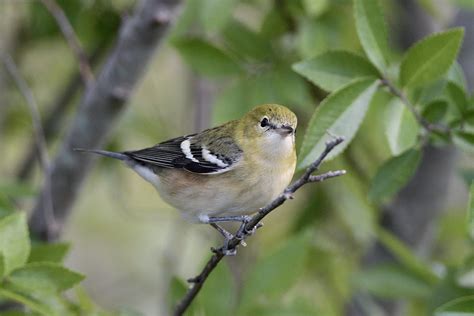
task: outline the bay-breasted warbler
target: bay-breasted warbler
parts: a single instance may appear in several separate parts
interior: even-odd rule
[[[254,108],[240,119],[194,134],[174,138],[151,147],[135,151],[113,152],[98,150],[85,150],[124,161],[129,167],[154,186],[165,201],[180,210],[186,219],[202,223],[213,223],[225,221],[243,221],[250,214],[254,213],[277,197],[291,181],[296,166],[295,135],[297,119],[294,113],[284,106],[273,104],[266,104]]]

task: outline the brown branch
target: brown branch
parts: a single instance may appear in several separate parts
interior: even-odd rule
[[[59,133],[61,125],[75,96],[79,93],[82,87],[81,82],[82,77],[78,69],[70,78],[67,83],[63,86],[62,90],[48,107],[50,110],[46,115],[42,124],[45,138],[47,143],[56,135]],[[28,145],[27,149],[22,156],[23,157],[17,167],[16,176],[20,181],[24,181],[28,179],[34,169],[36,159],[39,155],[34,143]],[[92,54],[90,60],[92,66],[96,65],[103,56],[107,50],[107,45],[100,45]]]
[[[78,62],[79,66],[79,70],[86,86],[90,84],[94,81],[94,75],[87,57],[73,28],[66,15],[62,9],[55,0],[40,0],[54,18],[56,21],[68,44],[72,50]]]
[[[292,199],[295,192],[305,184],[313,182],[320,182],[330,178],[336,177],[345,174],[345,170],[332,171],[319,175],[311,175],[318,169],[322,162],[332,149],[343,142],[344,138],[338,137],[327,142],[326,147],[322,154],[309,166],[301,177],[288,186],[282,194],[266,206],[260,209],[250,220],[245,226],[244,231],[252,231],[259,227],[259,224],[262,219],[289,199]],[[192,285],[182,299],[177,305],[174,311],[174,316],[180,316],[186,311],[197,295],[210,274],[225,255],[224,246],[216,250],[213,249],[214,255],[208,261],[200,274],[193,278],[188,280]],[[244,237],[237,235],[229,241],[226,250],[235,250],[241,243]]]
[[[33,128],[34,134],[35,144],[40,154],[40,158],[41,164],[44,170],[48,169],[49,164],[49,160],[46,143],[40,116],[37,103],[32,91],[20,73],[12,58],[7,54],[2,54],[1,57],[4,64],[8,72],[12,78],[21,94],[24,98],[28,107],[31,117]]]
[[[431,132],[437,132],[445,134],[450,133],[450,128],[442,124],[432,123],[428,121],[420,115],[413,104],[410,101],[407,96],[387,79],[382,77],[381,81],[383,86],[386,86],[391,94],[400,99],[414,116],[418,122],[426,131]]]
[[[140,79],[158,44],[163,37],[173,17],[179,1],[173,0],[142,0],[137,6],[135,12],[122,26],[115,46],[96,81],[87,88],[71,126],[46,177],[44,187],[35,203],[29,223],[32,234],[43,240],[52,240],[58,237],[62,226],[67,217],[80,189],[81,185],[91,166],[93,160],[87,155],[79,155],[73,152],[73,148],[97,148],[102,147],[114,123],[120,115],[134,88]],[[44,220],[44,211],[43,202],[45,198],[45,189],[49,184],[51,188],[55,217],[59,224],[59,230],[52,229]]]
[[[33,127],[33,131],[36,149],[39,154],[41,166],[45,175],[49,170],[50,162],[47,150],[47,145],[41,120],[40,114],[38,109],[38,105],[32,91],[20,73],[12,58],[6,54],[2,54],[1,57],[6,68],[22,95],[25,99],[30,113]],[[53,229],[56,227],[56,222],[54,216],[50,186],[45,183],[44,190],[44,198],[41,205],[44,210],[43,215],[43,221]]]

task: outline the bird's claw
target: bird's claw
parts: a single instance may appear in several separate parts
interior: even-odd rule
[[[263,223],[260,222],[255,225],[249,230],[246,229],[246,225],[252,220],[252,216],[244,215],[241,219],[241,224],[238,230],[235,235],[230,233],[215,223],[210,224],[219,231],[224,237],[224,245],[217,249],[213,247],[211,249],[212,253],[221,254],[225,256],[235,256],[237,252],[237,247],[229,248],[229,244],[231,240],[235,238],[239,241],[239,244],[246,248],[247,244],[244,239],[254,234],[258,228],[262,227]]]
[[[217,248],[211,247],[211,251],[216,254],[221,254],[225,256],[235,256],[237,253],[237,249],[235,248],[229,249],[226,244],[226,246],[221,247],[216,249]]]
[[[257,230],[258,229],[264,226],[263,222],[261,222],[257,223],[251,230],[245,230],[244,228],[243,235],[244,233],[244,238],[246,238],[246,237],[254,235]]]

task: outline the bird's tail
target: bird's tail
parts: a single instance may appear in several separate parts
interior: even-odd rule
[[[102,150],[88,149],[78,148],[74,148],[74,151],[84,152],[93,153],[108,157],[124,161],[125,160],[129,157],[128,156],[122,153],[108,151]]]

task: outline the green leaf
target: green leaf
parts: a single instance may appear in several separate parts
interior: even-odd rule
[[[32,311],[44,316],[56,316],[57,314],[48,306],[42,302],[23,293],[20,293],[13,290],[0,287],[0,296],[9,300],[19,303],[23,305]]]
[[[245,310],[263,299],[274,299],[279,297],[285,293],[298,279],[303,274],[309,246],[309,235],[305,233],[301,233],[296,236],[291,238],[276,252],[269,256],[258,260],[253,270],[248,273],[244,286],[240,306],[242,310],[239,314],[245,315]]]
[[[376,221],[375,216],[377,212],[367,198],[365,183],[349,169],[346,175],[338,181],[328,182],[324,184],[324,196],[332,201],[337,201],[330,208],[351,233],[354,242],[361,246],[368,245],[372,243],[375,232]],[[315,213],[315,208],[314,203],[308,206]],[[337,168],[348,169],[349,166],[342,165]],[[346,212],[349,208],[352,212]],[[318,205],[322,202],[318,200]],[[326,209],[330,207],[323,208]]]
[[[179,301],[183,298],[187,291],[187,285],[184,281],[174,276],[171,279],[167,297],[168,301],[168,305],[172,308],[174,308]],[[189,314],[192,315],[191,311]],[[190,306],[193,307],[193,305]]]
[[[5,261],[3,256],[1,252],[0,253],[0,280],[2,279],[5,274],[4,275],[5,271]]]
[[[328,155],[328,159],[333,158],[342,152],[352,140],[365,116],[367,110],[371,99],[376,90],[378,81],[371,79],[362,79],[353,82],[336,91],[326,98],[315,111],[308,125],[303,141],[299,155],[299,163],[298,168],[303,169],[313,162],[317,157],[325,148],[325,142],[332,138],[328,131],[333,134],[345,137],[345,141],[338,146]]]
[[[327,9],[329,6],[329,1],[327,0],[303,0],[303,6],[305,10],[309,15],[313,17],[317,17],[324,13]]]
[[[433,123],[437,123],[441,121],[446,115],[448,111],[448,105],[446,101],[442,100],[436,100],[426,105],[426,106],[423,110],[422,115],[428,122]]]
[[[298,25],[297,44],[299,53],[303,59],[307,59],[311,58],[328,50],[331,44],[328,38],[328,32],[330,28],[326,25],[319,19],[318,20],[303,18],[298,19]]]
[[[463,150],[468,153],[474,153],[474,133],[460,131],[456,131],[453,136],[453,143]]]
[[[474,240],[474,181],[473,181],[470,186],[470,190],[468,208],[467,216],[468,220],[468,233],[471,239]]]
[[[187,38],[176,39],[173,43],[178,50],[185,61],[196,71],[206,76],[213,77],[225,76],[240,73],[240,66],[223,51],[209,42],[198,38],[187,37]]]
[[[466,111],[468,107],[468,99],[466,93],[462,87],[457,84],[453,82],[448,82],[446,88],[448,96],[451,102],[455,107],[456,108],[459,115],[462,116]]]
[[[271,8],[263,20],[261,28],[260,33],[264,38],[271,39],[276,38],[285,34],[288,28],[287,22],[283,16],[281,11],[277,8]]]
[[[263,60],[267,60],[272,57],[273,52],[269,42],[262,36],[258,34],[237,20],[231,20],[222,32],[223,39],[227,49],[233,53],[236,56],[243,60],[250,59]]]
[[[221,90],[214,100],[213,109],[213,118],[212,120],[214,124],[222,124],[230,120],[234,120],[239,118],[252,108],[253,104],[249,100],[248,91],[251,90],[253,85],[247,80],[239,78],[228,86]]]
[[[474,296],[465,296],[467,297],[462,297],[451,301],[443,305],[435,310],[434,316],[474,316]]]
[[[206,32],[217,32],[223,28],[228,22],[232,16],[233,9],[238,2],[235,0],[203,0],[201,6],[201,20],[203,25]]]
[[[450,68],[455,60],[459,50],[463,36],[464,30],[460,28],[456,28],[429,36],[418,42],[411,47],[405,55],[402,61],[400,71],[400,82],[403,87],[415,87],[427,84],[436,80],[447,72]]]
[[[455,61],[451,67],[448,73],[448,80],[455,83],[456,84],[463,89],[466,89],[467,84],[466,81],[465,77],[464,72],[460,64],[456,61]]]
[[[409,98],[412,98],[414,104],[425,104],[441,99],[445,98],[446,94],[445,90],[447,82],[443,79],[439,79],[421,87],[415,88],[413,92],[413,96],[409,96]]]
[[[84,279],[84,276],[75,272],[65,268],[58,264],[52,263],[30,263],[12,272],[9,277],[9,281],[15,288],[40,293],[53,293],[63,291],[73,287],[75,285]]]
[[[228,86],[222,89],[215,99],[213,106],[213,123],[220,124],[230,120],[239,118],[256,105],[266,103],[288,104],[292,107],[304,108],[306,110],[313,107],[311,103],[311,96],[309,92],[309,86],[303,79],[288,68],[284,66],[277,66],[257,76],[243,77],[238,78]]]
[[[375,296],[383,298],[427,298],[431,293],[431,285],[425,282],[406,269],[398,265],[379,265],[377,266],[358,273],[355,278],[355,282],[358,287],[369,292]]]
[[[388,231],[383,229],[384,228],[379,228],[377,232],[377,236],[381,244],[391,252],[398,261],[401,264],[408,270],[412,273],[417,276],[425,282],[432,285],[436,284],[439,280],[438,278],[425,263],[421,262],[419,258],[401,241],[398,238]]]
[[[187,34],[199,21],[199,19],[202,15],[202,0],[186,0],[182,5],[181,11],[176,21],[172,25],[169,30],[167,36],[170,40],[171,44],[176,40],[178,40]]]
[[[391,198],[395,194],[405,185],[406,185],[414,174],[418,166],[421,156],[420,150],[410,149],[400,155],[392,158],[385,162],[378,170],[372,182],[369,192],[369,199],[378,202]]]
[[[268,89],[272,91],[273,96],[273,100],[266,99],[266,101],[262,100],[256,104],[264,103],[269,101],[281,104],[285,104],[306,109],[314,109],[313,100],[309,92],[310,85],[301,77],[285,66],[281,65],[282,66],[277,66],[268,73],[268,82],[262,81]],[[266,80],[265,76],[261,79]],[[253,101],[257,103],[257,100]]]
[[[378,71],[364,58],[350,52],[344,51],[331,51],[322,54],[311,59],[293,64],[292,69],[326,91],[331,91],[336,90],[347,84],[351,81],[357,78],[370,76],[374,77],[378,76]]]
[[[97,307],[90,296],[87,292],[82,285],[77,285],[74,289],[74,301],[75,301],[77,305],[85,315],[87,315],[91,314],[95,316],[102,316],[99,314],[94,314],[94,312],[97,312],[99,308]]]
[[[383,13],[379,5],[378,0],[354,0],[354,12],[355,16],[357,33],[360,41],[365,52],[374,65],[383,73],[385,73],[387,69],[387,65],[389,58],[389,54],[386,25],[384,19]]]
[[[68,253],[70,246],[68,243],[53,243],[49,244],[43,243],[38,244],[33,244],[31,250],[28,261],[29,263],[36,262],[48,262],[61,263],[64,259],[65,255]]]
[[[430,299],[426,301],[427,305],[427,314],[434,315],[436,309],[440,307],[444,304],[456,299],[463,297],[470,296],[474,294],[472,287],[465,287],[460,284],[460,272],[459,267],[456,268],[449,265],[445,266],[445,270],[440,281],[433,286],[433,293]]]
[[[389,146],[393,155],[397,156],[416,145],[419,129],[419,125],[414,116],[401,101],[399,98],[393,98],[386,107],[385,116],[386,121],[385,125],[385,134],[386,134]]]
[[[474,110],[474,106],[472,106],[473,109],[468,110],[462,117],[463,121],[472,126],[474,126]]]
[[[1,193],[14,198],[23,197],[33,196],[36,194],[36,190],[30,185],[22,183],[6,183],[2,182],[1,184],[0,182],[0,191]]]
[[[14,209],[15,208],[9,197],[8,197],[0,192],[0,220],[5,217],[14,213],[15,212]]]
[[[0,220],[0,252],[3,256],[4,264],[4,275],[8,275],[13,270],[25,264],[29,255],[30,249],[30,244],[28,231],[27,227],[26,216],[23,212],[17,212]]]

